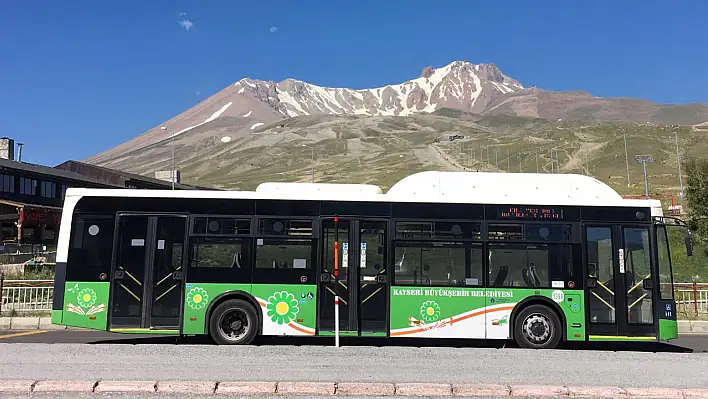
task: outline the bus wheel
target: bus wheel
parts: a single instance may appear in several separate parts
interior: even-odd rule
[[[547,307],[542,305],[532,305],[522,310],[515,319],[514,330],[515,341],[523,348],[540,349],[549,349],[556,348],[559,344],[562,336],[560,320],[554,311]]]
[[[252,305],[245,301],[238,299],[226,300],[213,311],[210,320],[210,335],[217,344],[222,345],[249,345],[255,338],[258,331],[258,317],[255,310]]]

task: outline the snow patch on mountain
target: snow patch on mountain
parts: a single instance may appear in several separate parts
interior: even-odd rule
[[[420,77],[398,84],[368,89],[358,89],[322,87],[295,79],[287,79],[278,83],[254,80],[246,78],[236,83],[239,94],[250,95],[266,103],[284,117],[293,117],[301,115],[329,114],[378,115],[394,115],[405,116],[420,112],[432,112],[442,107],[460,108],[480,112],[491,100],[524,88],[519,82],[504,75],[492,64],[472,64],[468,62],[456,61],[440,68],[426,67]]]

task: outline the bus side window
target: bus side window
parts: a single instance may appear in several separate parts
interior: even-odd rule
[[[189,265],[187,280],[191,282],[209,282],[218,281],[228,283],[250,283],[251,275],[251,266],[249,253],[251,239],[245,238],[216,237],[191,237],[190,242]]]
[[[78,214],[73,216],[72,227],[72,235],[68,253],[67,274],[67,281],[82,282],[80,281],[93,282],[101,281],[99,276],[103,273],[110,275],[111,263],[113,248],[114,226],[114,216],[82,215]]]
[[[581,282],[580,269],[582,263],[581,252],[571,244],[521,244],[489,243],[489,264],[490,286],[498,288],[503,287],[553,288],[552,282],[557,281],[567,282],[572,280],[578,289]]]

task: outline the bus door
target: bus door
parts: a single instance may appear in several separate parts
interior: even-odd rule
[[[654,300],[654,288],[652,282],[652,263],[650,226],[644,225],[584,225],[586,256],[586,273],[587,287],[586,294],[588,335],[590,340],[607,340],[627,338],[634,340],[652,340],[656,338]]]
[[[183,292],[182,276],[183,274],[187,217],[180,215],[149,215],[119,214],[118,218],[114,260],[112,272],[110,315],[109,325],[111,331],[136,332],[151,330],[179,331],[180,326]]]
[[[346,218],[322,218],[322,255],[320,264],[319,283],[319,335],[332,335],[334,331],[334,296],[339,296],[339,328],[341,336],[387,336],[387,316],[389,287],[386,246],[387,238],[387,221]],[[337,252],[337,261],[335,265],[335,252]]]

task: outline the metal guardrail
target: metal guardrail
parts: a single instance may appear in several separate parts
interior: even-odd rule
[[[41,312],[52,311],[53,292],[54,290],[53,284],[53,280],[4,280],[0,279],[0,312],[18,313]]]
[[[53,298],[53,280],[0,280],[0,312],[10,312],[23,313],[39,311],[51,311]],[[708,316],[708,284],[676,283],[674,288],[677,311],[680,318],[690,318],[700,316]]]
[[[691,283],[674,283],[674,296],[679,317],[685,317],[708,316],[708,284],[701,284],[695,282]]]

